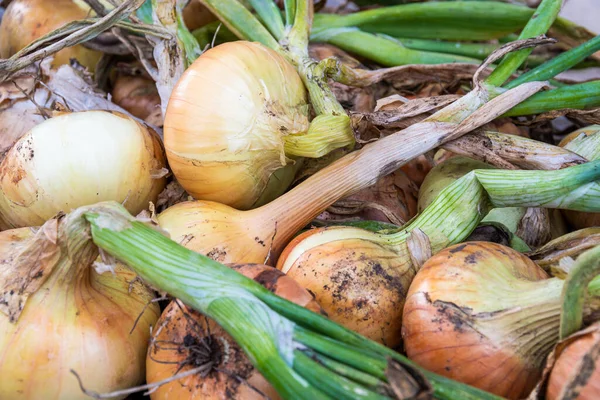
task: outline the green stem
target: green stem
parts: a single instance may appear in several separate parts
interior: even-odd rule
[[[350,380],[333,372],[312,359],[299,350],[294,350],[294,369],[307,379],[313,386],[318,387],[334,399],[352,400],[356,399],[377,400],[390,399],[390,398],[371,391],[361,385]]]
[[[478,60],[462,56],[409,49],[396,40],[391,38],[364,32],[357,29],[333,29],[320,32],[318,35],[313,35],[312,40],[326,42],[336,46],[344,50],[372,60],[384,66],[395,66],[411,64],[435,64],[459,62],[472,63],[478,63]]]
[[[546,33],[557,17],[562,5],[562,0],[543,0],[521,33],[518,39],[526,39],[533,38]],[[528,48],[513,52],[505,56],[499,65],[486,80],[487,83],[496,86],[502,86],[508,78],[515,72],[528,57],[534,49]]]
[[[271,33],[278,41],[283,38],[285,29],[281,13],[274,1],[270,0],[247,0],[257,13],[261,20]]]
[[[313,5],[312,0],[296,0],[296,9],[294,17],[294,22],[288,34],[288,40],[291,46],[295,47],[297,51],[302,51],[302,55],[307,58],[308,54],[308,47],[309,37],[312,26]]]
[[[372,390],[378,392],[382,390],[385,384],[384,382],[379,379],[343,363],[336,361],[329,357],[314,352],[310,352],[310,357],[326,367],[347,378],[359,383]]]
[[[583,309],[589,285],[595,277],[600,274],[600,245],[587,251],[580,255],[568,275],[562,290],[562,306],[560,326],[560,340],[564,339],[581,329],[583,322]]]
[[[505,85],[506,88],[513,88],[525,82],[536,81],[542,81],[550,79],[562,72],[567,70],[579,63],[592,54],[600,50],[600,35],[579,46],[561,54],[541,65],[527,72]]]
[[[503,115],[507,117],[522,116],[539,114],[556,110],[567,109],[587,109],[600,107],[600,80],[566,86],[535,94],[528,99],[513,108]]]
[[[271,34],[252,13],[237,0],[201,0],[204,6],[206,7],[226,25],[228,29],[241,39],[258,42],[276,51],[281,51],[281,47],[277,41]]]
[[[411,4],[379,8],[345,15],[319,14],[315,17],[315,30],[332,28],[357,27],[366,32],[381,33],[396,37],[418,38],[425,39],[458,40],[472,41],[496,39],[517,31],[523,27],[534,12],[529,8],[488,1],[479,3],[464,2],[440,3],[436,2]]]
[[[285,0],[284,2],[286,21],[286,25],[291,26],[293,25],[295,19],[296,5],[296,0]]]

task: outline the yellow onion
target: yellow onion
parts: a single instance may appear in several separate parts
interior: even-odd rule
[[[0,58],[8,58],[32,42],[72,21],[84,19],[90,16],[91,9],[83,3],[66,0],[13,0],[4,13],[0,27]],[[69,64],[71,58],[77,59],[78,62],[93,72],[102,54],[100,52],[88,49],[81,45],[65,48],[54,55],[53,67]]]
[[[578,391],[577,395],[569,398],[580,400],[592,400],[597,399],[600,392],[600,355],[598,351],[600,340],[600,323],[596,323],[586,329],[576,333],[558,344],[555,353],[555,362],[548,380],[546,394],[546,399],[551,400],[564,399],[565,390],[573,383]]]
[[[154,202],[165,185],[164,171],[165,159],[160,139],[154,131],[137,122],[133,118],[117,112],[97,111],[61,114],[38,125],[17,141],[0,164],[0,225],[3,229],[40,225],[60,211],[67,212],[80,206],[107,200],[121,201],[131,213],[138,213],[148,207],[150,201]]]
[[[51,220],[41,228],[21,228],[0,233],[0,365],[0,398],[13,400],[30,399],[87,399],[70,369],[79,374],[85,386],[95,391],[104,392],[124,389],[144,382],[145,358],[151,327],[159,317],[159,308],[153,304],[144,309],[154,294],[135,279],[137,275],[125,267],[117,264],[113,273],[100,274],[91,266],[98,254],[97,247],[87,243],[87,235],[84,231],[70,232],[57,225],[56,220]]]
[[[411,284],[405,304],[402,325],[404,344],[408,356],[426,369],[502,396],[514,399],[526,397],[540,377],[545,359],[558,339],[561,307],[561,293],[564,281],[549,277],[542,269],[521,253],[499,244],[486,242],[468,242],[447,248],[432,257],[424,264]]]
[[[173,90],[166,113],[164,129],[166,150],[169,163],[179,183],[195,198],[220,202],[241,209],[253,208],[276,197],[285,190],[293,178],[293,161],[286,156],[286,141],[295,136],[305,134],[309,127],[306,91],[300,77],[292,65],[277,53],[260,44],[241,41],[223,44],[207,51],[188,68]],[[273,186],[277,189],[272,193],[268,193]]]
[[[328,227],[310,230],[298,236],[288,245],[279,258],[277,268],[294,279],[302,286],[314,293],[317,300],[332,320],[369,338],[391,347],[397,347],[401,341],[401,326],[402,308],[409,285],[415,275],[417,267],[412,264],[406,247],[385,242],[379,234],[356,228],[344,227]]]
[[[159,110],[161,102],[155,82],[142,76],[135,76],[119,74],[114,82],[112,92],[112,101],[136,117],[145,120],[152,114]]]
[[[600,158],[600,125],[592,125],[578,130],[577,130],[566,136],[559,144],[559,145],[580,155],[591,161]],[[600,226],[600,213],[587,213],[575,211],[565,211],[563,213],[568,222],[576,229],[582,229],[591,227]]]
[[[256,388],[271,399],[280,399],[276,391],[254,367],[237,343],[216,323],[178,301],[172,301],[165,310],[156,325],[156,330],[147,357],[147,382],[151,384],[206,364],[206,371],[173,381],[160,387],[150,395],[152,400],[183,399],[201,399],[222,400],[235,398],[240,399],[264,399],[263,395],[255,390]],[[316,312],[323,312],[311,294],[289,277],[274,268],[257,264],[231,265],[234,270],[260,283],[277,295]]]

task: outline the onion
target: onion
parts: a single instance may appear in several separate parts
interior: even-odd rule
[[[67,212],[79,206],[93,203],[103,200],[121,201],[131,213],[137,213],[147,208],[150,201],[156,201],[158,195],[165,185],[164,173],[165,159],[159,137],[156,133],[127,116],[117,112],[96,111],[61,114],[36,126],[16,143],[0,164],[0,228],[38,226],[61,211]]]
[[[174,88],[165,117],[165,145],[169,162],[180,184],[195,198],[216,201],[242,209],[253,208],[281,194],[292,181],[294,161],[286,156],[285,148],[287,140],[308,131],[308,105],[304,86],[296,70],[277,53],[257,43],[233,42],[218,46],[206,52],[191,65]],[[270,184],[277,188],[275,196],[262,197],[269,189]],[[273,175],[277,170],[280,175],[274,179]]]
[[[408,292],[403,317],[403,339],[408,356],[420,365],[429,370],[508,398],[521,398],[527,395],[535,385],[541,374],[545,358],[558,340],[561,306],[561,292],[565,282],[557,278],[548,279],[547,274],[528,258],[514,250],[498,244],[485,242],[468,242],[445,249],[428,260],[417,274]]]
[[[572,151],[586,158],[591,161],[600,158],[600,125],[593,125],[577,130],[566,136],[558,145]],[[597,226],[600,226],[600,213],[586,213],[574,211],[562,211],[566,219],[575,229],[580,229]]]
[[[191,31],[202,27],[207,24],[216,20],[216,17],[208,10],[203,5],[200,0],[191,0],[188,4],[183,11],[183,16],[186,27]]]
[[[35,40],[68,23],[77,20],[84,19],[90,16],[91,10],[86,4],[69,0],[13,0],[6,10],[0,25],[0,58],[8,58]],[[57,67],[64,64],[70,64],[70,59],[74,58],[93,73],[102,53],[88,49],[81,45],[77,45],[62,50],[54,55],[53,67]]]
[[[576,383],[578,392],[577,397],[569,397],[578,400],[592,400],[597,398],[600,391],[600,357],[598,350],[600,339],[600,324],[596,323],[590,327],[575,334],[559,344],[555,352],[556,359],[547,384],[546,399],[551,400],[564,399],[563,395],[565,390],[571,382]]]
[[[206,372],[179,379],[162,386],[150,394],[153,400],[197,398],[208,399],[261,399],[265,398],[255,388],[272,399],[279,399],[277,392],[253,366],[236,342],[218,325],[214,321],[187,307],[178,301],[172,301],[165,310],[156,325],[157,329],[147,356],[147,382],[151,383],[170,378],[175,374],[206,365]],[[316,312],[323,312],[312,296],[292,279],[274,268],[257,264],[231,265],[236,271],[262,284],[277,295]],[[206,350],[206,345],[209,350],[202,353],[197,352],[198,348]]]
[[[112,96],[112,101],[123,108],[136,117],[145,120],[152,114],[160,109],[161,100],[155,83],[153,80],[140,76],[134,76],[119,74],[116,79],[113,85]]]
[[[137,275],[127,268],[117,265],[113,273],[99,274],[91,266],[98,253],[96,247],[85,243],[87,235],[81,231],[70,231],[57,226],[56,220],[52,220],[41,229],[24,228],[0,232],[0,252],[3,256],[0,264],[0,320],[0,398],[16,400],[25,399],[86,399],[70,369],[76,371],[87,386],[101,392],[123,389],[140,383],[144,379],[145,357],[150,329],[159,316],[159,309],[155,304],[145,307],[154,294],[134,279]]]

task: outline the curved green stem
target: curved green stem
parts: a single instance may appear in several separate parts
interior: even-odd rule
[[[281,40],[283,38],[285,29],[282,17],[278,7],[272,0],[247,0],[255,10],[263,23],[277,40]]]
[[[600,274],[600,245],[587,251],[580,255],[568,275],[563,287],[562,296],[562,306],[560,326],[560,340],[564,339],[581,329],[583,322],[583,309],[590,282]]]

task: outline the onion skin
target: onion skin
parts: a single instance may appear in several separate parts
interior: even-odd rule
[[[161,101],[154,81],[141,76],[118,75],[113,85],[112,96],[112,101],[123,108],[136,117],[145,120],[154,112],[160,108]]]
[[[61,211],[67,212],[78,207],[106,200],[122,201],[129,212],[136,214],[148,207],[150,201],[155,202],[166,183],[166,179],[153,176],[167,165],[158,134],[119,112],[95,111],[63,114],[45,121],[35,127],[15,144],[0,164],[0,227],[4,229],[40,225]]]
[[[212,337],[215,353],[222,352],[227,342],[228,352],[225,362],[222,355],[214,354],[215,368],[237,374],[248,381],[248,383],[267,395],[271,399],[279,399],[277,392],[252,365],[244,353],[230,336],[215,322],[188,308],[172,301],[163,313],[156,326],[161,329],[155,339],[159,341],[182,343],[186,340],[190,342],[200,339],[199,332],[208,328]],[[183,399],[197,399],[223,400],[233,398],[255,400],[265,399],[259,393],[222,372],[212,371],[204,378],[199,374],[180,379],[160,387],[150,395],[152,400]],[[321,308],[310,294],[291,278],[271,267],[257,264],[231,265],[231,267],[246,276],[257,281],[278,295],[315,312],[322,312]],[[155,360],[180,363],[190,355],[190,350],[180,345],[182,351],[177,351],[177,345],[167,345],[161,348],[159,343],[149,349],[147,360],[147,381],[150,383],[169,378],[177,373],[179,368],[178,364],[167,364],[158,362]],[[179,371],[184,372],[197,365],[187,365]]]
[[[166,150],[169,163],[179,183],[196,199],[215,201],[240,209],[250,209],[273,199],[260,197],[265,192],[273,173],[283,167],[290,168],[294,162],[286,158],[284,151],[284,137],[296,133],[303,133],[308,130],[307,101],[305,88],[296,70],[277,53],[257,43],[239,41],[220,45],[204,53],[188,68],[173,90],[166,113],[164,128]]]
[[[407,355],[421,366],[431,371],[511,399],[525,397],[534,387],[542,372],[543,363],[552,346],[558,339],[561,281],[557,279],[547,279],[547,274],[533,262],[521,254],[505,246],[487,242],[468,242],[447,248],[430,258],[417,274],[410,287],[404,309],[402,332]]]
[[[149,305],[131,333],[135,321],[149,301],[154,297],[153,293],[138,282],[131,283],[136,276],[130,269],[117,264],[114,275],[110,273],[99,275],[89,266],[81,266],[78,270],[70,265],[61,265],[62,269],[54,270],[40,289],[29,297],[17,323],[11,323],[6,315],[0,311],[0,398],[13,400],[40,399],[56,400],[63,399],[87,399],[69,369],[75,370],[89,389],[104,392],[127,388],[141,383],[144,377],[145,359],[150,327],[159,318],[160,310],[156,304]],[[28,227],[0,233],[0,254],[7,255],[11,248],[32,237],[34,231]]]
[[[315,295],[316,299],[332,320],[371,339],[393,348],[401,343],[401,322],[404,299],[411,281],[416,272],[411,263],[398,254],[396,249],[391,249],[377,242],[377,234],[347,227],[328,227],[310,230],[296,237],[285,249],[279,259],[277,267]],[[338,237],[342,231],[345,237]]]
[[[0,28],[0,58],[8,58],[35,40],[68,23],[77,20],[84,19],[90,16],[91,11],[88,7],[79,6],[71,0],[13,0],[5,11]],[[93,73],[102,53],[88,49],[81,45],[71,47],[65,48],[54,55],[53,68],[61,65],[70,64],[70,59],[74,58]]]
[[[576,333],[572,339],[567,339],[568,342],[556,360],[548,381],[546,396],[546,400],[557,400],[561,399],[560,395],[574,374],[580,377],[582,372],[579,368],[584,358],[590,351],[593,346],[597,344],[600,339],[600,332],[597,324],[586,333]],[[578,396],[573,398],[579,400],[593,400],[597,399],[600,392],[600,359],[589,360],[594,362],[595,368],[580,391]]]

